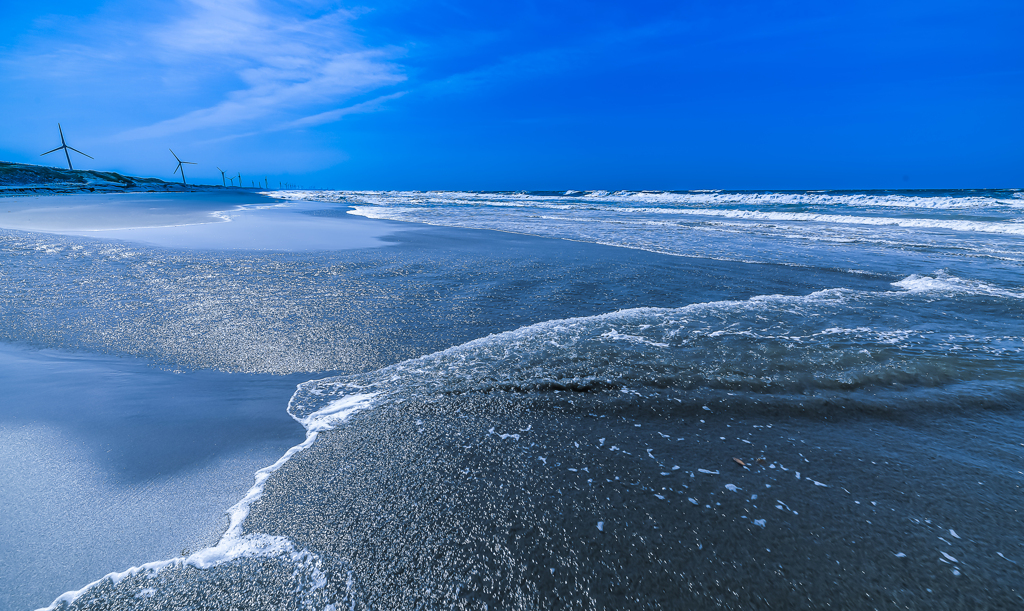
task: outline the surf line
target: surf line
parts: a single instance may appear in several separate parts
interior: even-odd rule
[[[296,564],[312,566],[317,557],[306,549],[297,550],[291,541],[285,537],[262,534],[242,535],[242,527],[251,507],[262,495],[267,480],[296,454],[312,446],[320,433],[337,427],[357,412],[371,408],[377,393],[350,394],[331,402],[325,407],[302,418],[294,418],[307,430],[306,438],[303,442],[291,448],[273,464],[256,472],[254,484],[240,501],[227,510],[229,525],[217,545],[200,550],[188,556],[150,562],[119,572],[112,572],[90,583],[78,590],[66,592],[40,611],[51,611],[62,603],[72,604],[76,599],[108,579],[115,585],[126,578],[145,572],[155,574],[169,567],[192,566],[199,569],[208,569],[240,558],[253,557],[286,557]],[[316,589],[326,583],[326,577],[314,565],[310,576]]]

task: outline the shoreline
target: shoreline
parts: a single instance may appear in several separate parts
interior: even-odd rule
[[[383,239],[399,231],[416,230],[415,224],[367,219],[348,214],[316,215],[319,210],[339,208],[318,202],[286,202],[261,193],[203,192],[190,193],[74,194],[0,198],[0,228],[31,233],[106,239],[159,247],[218,250],[269,250],[286,251],[337,250],[383,246],[388,243]]]
[[[3,457],[0,494],[6,515],[1,525],[8,549],[0,566],[0,579],[6,586],[0,597],[0,608],[25,608],[91,581],[111,568],[178,554],[182,548],[200,548],[218,539],[226,524],[225,511],[251,484],[252,474],[301,438],[302,431],[283,409],[296,384],[317,374],[278,376],[201,371],[182,373],[155,368],[148,359],[39,348],[0,342],[0,369],[7,407],[0,416],[0,437]]]

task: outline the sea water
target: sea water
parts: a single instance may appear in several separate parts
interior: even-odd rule
[[[134,566],[111,566],[54,603],[58,608],[460,608],[901,607],[972,606],[1009,609],[1022,603],[1024,536],[1017,513],[1024,460],[1020,409],[1024,395],[1024,199],[1018,191],[906,192],[618,192],[507,193],[277,192],[232,214],[272,214],[282,232],[340,231],[346,220],[374,219],[372,244],[226,243],[229,249],[127,236],[7,231],[1,237],[3,341],[35,347],[142,359],[161,370],[307,376],[284,409],[305,431],[305,439],[267,465],[228,511],[228,525],[217,543]]]

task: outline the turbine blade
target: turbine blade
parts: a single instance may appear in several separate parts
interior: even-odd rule
[[[56,148],[40,155],[41,156],[46,155],[51,153],[62,149],[64,147],[58,147]]]
[[[185,161],[181,163],[187,164],[191,164],[195,165],[197,163],[195,162],[189,162]]]
[[[95,159],[90,156],[72,147],[68,146],[69,149],[85,156],[91,159]]]
[[[60,131],[60,136],[62,141],[62,145],[66,145],[63,135],[61,126],[58,122],[59,133]]]
[[[169,149],[169,150],[175,158],[175,159],[179,161],[180,164],[180,160],[181,159],[177,158],[176,154],[173,153],[173,150]]]

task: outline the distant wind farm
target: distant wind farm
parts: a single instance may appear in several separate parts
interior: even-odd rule
[[[159,179],[106,178],[123,175],[110,172],[91,170],[75,170],[69,152],[74,152],[94,161],[92,156],[69,145],[64,134],[62,125],[58,122],[58,129],[61,145],[39,155],[44,156],[60,151],[64,152],[68,169],[72,174],[59,175],[43,169],[47,166],[35,166],[0,162],[9,167],[5,172],[10,180],[0,181],[0,186],[20,188],[30,183],[20,184],[32,177],[30,189],[45,188],[45,182],[55,181],[61,185],[82,182],[95,182],[125,185],[121,188],[132,188],[141,180],[152,182]],[[201,165],[197,162],[183,160],[173,150],[168,148],[177,163],[171,175],[180,176],[180,184],[184,187],[216,187],[216,185],[189,184],[185,175],[185,165]],[[229,177],[226,170],[214,165],[221,175],[221,187],[242,188],[242,173],[237,172]],[[270,189],[269,176],[264,176],[261,185],[256,179],[250,180],[251,188],[258,189]],[[297,188],[295,184],[279,182],[279,188]],[[85,171],[89,176],[79,174]],[[94,178],[100,175],[104,178]]]

